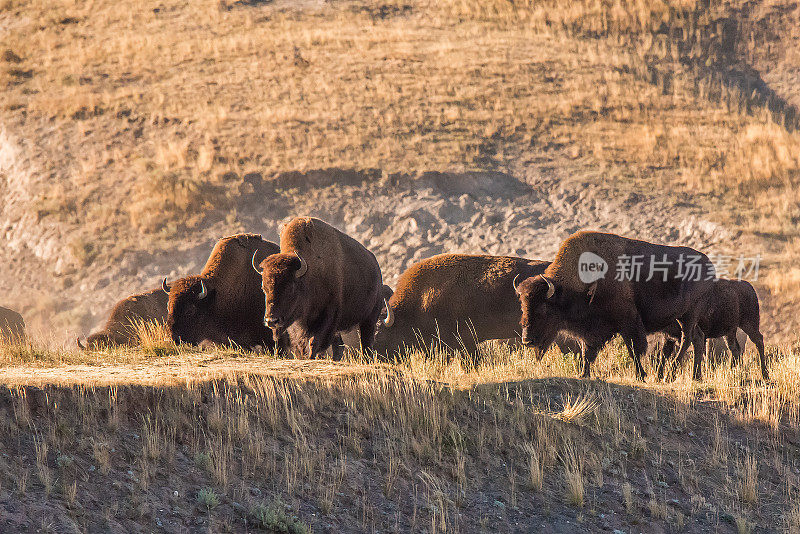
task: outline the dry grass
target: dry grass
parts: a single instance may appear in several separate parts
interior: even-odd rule
[[[203,353],[177,348],[169,356],[156,357],[146,349],[120,349],[120,365],[84,352],[81,373],[49,356],[44,363],[10,363],[1,370],[5,381],[18,384],[24,369],[33,369],[28,378],[45,389],[46,398],[23,384],[6,390],[0,408],[9,418],[6,446],[24,447],[28,460],[15,471],[36,473],[38,485],[0,480],[0,487],[15,487],[36,504],[39,495],[63,503],[66,511],[91,505],[94,488],[103,488],[104,499],[139,495],[114,516],[147,523],[155,520],[143,500],[179,492],[172,505],[190,516],[200,509],[206,522],[229,516],[235,503],[244,503],[247,517],[284,517],[314,526],[319,518],[345,516],[362,530],[372,524],[433,532],[472,531],[471,525],[484,524],[489,531],[506,528],[489,514],[472,515],[479,495],[494,491],[494,508],[511,522],[541,518],[543,501],[550,513],[594,522],[594,509],[616,509],[626,521],[638,521],[637,496],[644,494],[645,512],[664,525],[703,524],[711,515],[709,501],[758,531],[759,525],[791,525],[795,491],[784,483],[790,459],[785,436],[797,431],[796,374],[776,372],[773,384],[758,384],[756,368],[714,371],[701,387],[691,381],[686,368],[674,384],[637,384],[623,347],[614,345],[606,349],[595,364],[602,381],[575,381],[572,357],[550,351],[540,363],[525,352],[496,348],[481,365],[463,368],[456,357],[427,360],[417,353],[395,366],[355,361],[343,362],[282,360],[233,352]],[[784,506],[759,507],[759,485],[770,486],[779,480],[788,490],[769,497]],[[781,349],[771,369],[792,365],[795,353]],[[709,499],[683,503],[684,489]],[[284,501],[283,516],[261,499]],[[108,484],[121,476],[130,482],[130,490]],[[750,453],[740,455],[738,443],[746,436]],[[389,519],[378,513],[390,506],[398,512]],[[88,483],[78,475],[93,466]],[[297,503],[311,503],[316,516]],[[750,380],[748,387],[738,387],[744,377]],[[675,511],[673,499],[686,508]],[[364,483],[377,490],[364,493]]]
[[[585,496],[584,463],[584,452],[577,450],[576,446],[570,441],[564,442],[563,450],[559,454],[560,460],[563,465],[564,473],[564,480],[566,488],[566,499],[568,503],[577,507],[583,507]]]

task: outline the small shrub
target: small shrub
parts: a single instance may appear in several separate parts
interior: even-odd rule
[[[67,469],[73,465],[74,460],[71,456],[61,454],[56,459],[56,464],[59,469]]]
[[[252,508],[250,514],[253,521],[258,527],[271,531],[290,534],[306,534],[309,528],[305,525],[295,516],[287,514],[283,506],[278,500],[268,505],[262,503]]]
[[[213,463],[210,454],[206,452],[199,452],[195,454],[194,461],[196,466],[201,469],[205,471],[210,472],[213,466]]]
[[[198,491],[197,496],[197,500],[200,505],[204,507],[209,511],[219,505],[220,501],[219,497],[213,489],[209,487],[204,487]]]

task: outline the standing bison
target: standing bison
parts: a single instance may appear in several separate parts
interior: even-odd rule
[[[260,263],[263,295],[266,305],[263,322],[278,335],[292,325],[292,343],[302,356],[317,357],[333,344],[335,360],[341,357],[341,342],[332,343],[340,334],[358,325],[362,348],[372,348],[377,321],[383,307],[381,271],[374,255],[354,239],[317,218],[299,217],[291,220],[281,231],[280,253],[268,257]]]
[[[740,327],[754,343],[758,352],[761,371],[764,380],[768,380],[768,373],[764,348],[763,336],[760,332],[760,313],[758,297],[752,285],[747,281],[719,279],[713,283],[712,289],[697,302],[698,314],[697,324],[692,337],[694,352],[693,377],[699,381],[702,376],[701,366],[705,348],[705,340],[725,337],[732,354],[731,361],[732,367],[740,363],[744,347],[737,337],[737,331]],[[668,336],[658,369],[658,378],[662,380],[666,359],[674,351],[674,342]],[[680,336],[680,327],[674,323],[666,332],[674,338]],[[676,357],[672,363],[671,373],[674,377],[676,367],[683,362]]]
[[[522,310],[521,324],[523,343],[543,351],[551,345],[559,332],[567,332],[580,340],[583,354],[583,377],[589,377],[591,364],[604,344],[617,334],[621,335],[634,362],[638,379],[643,380],[646,374],[639,358],[647,352],[647,334],[661,331],[678,320],[686,332],[691,333],[697,320],[697,303],[711,287],[715,274],[713,265],[705,255],[691,248],[664,246],[605,233],[583,231],[572,235],[562,243],[553,262],[542,275],[527,278],[517,288]],[[690,336],[684,334],[678,356],[683,357]]]
[[[7,308],[0,307],[0,340],[16,341],[21,340],[25,337],[25,324],[22,316],[17,312]]]
[[[179,279],[168,288],[165,280],[163,286],[164,291],[169,293],[167,323],[172,338],[177,343],[199,344],[205,342],[224,344],[232,342],[243,348],[252,348],[259,345],[268,349],[274,349],[272,332],[263,325],[264,303],[260,277],[251,269],[252,261],[265,258],[280,251],[277,244],[264,240],[258,234],[238,234],[219,240],[200,274]]]
[[[523,279],[543,273],[549,262],[513,257],[481,255],[441,254],[421,261],[411,266],[401,275],[394,293],[388,301],[388,315],[379,326],[374,347],[378,353],[393,353],[405,346],[410,347],[420,342],[426,347],[435,341],[453,349],[463,348],[470,355],[477,354],[477,343],[485,340],[519,338],[520,308],[513,286],[515,279]]]
[[[87,337],[85,346],[78,338],[77,343],[80,349],[118,346],[122,345],[133,346],[139,343],[137,324],[149,321],[156,321],[163,324],[167,316],[167,305],[168,297],[160,287],[143,293],[132,295],[118,302],[113,308],[103,329],[94,333]]]

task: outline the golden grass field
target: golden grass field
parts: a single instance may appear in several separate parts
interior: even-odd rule
[[[123,5],[109,0],[1,0],[0,10],[0,235],[0,305],[16,306],[44,332],[23,343],[0,343],[0,531],[6,532],[726,532],[800,532],[800,354],[796,345],[800,288],[800,145],[797,70],[800,60],[800,8],[784,0],[758,2],[498,0],[292,2],[147,0]],[[141,347],[82,353],[64,346],[62,331],[88,322],[77,305],[101,293],[104,304],[141,289],[137,275],[179,246],[243,230],[238,199],[250,172],[267,182],[284,173],[329,168],[393,173],[496,171],[533,183],[543,177],[605,185],[613,193],[662,195],[666,203],[690,205],[736,237],[721,245],[763,254],[759,282],[772,381],[761,383],[749,346],[742,369],[708,368],[700,384],[684,369],[675,383],[637,382],[622,346],[610,346],[598,357],[592,380],[578,380],[575,359],[552,351],[539,363],[526,351],[490,344],[478,368],[466,368],[446,354],[415,354],[390,365],[356,353],[343,362],[290,360],[224,348],[206,352],[176,347],[151,330]],[[128,272],[120,266],[129,257],[137,258]]]

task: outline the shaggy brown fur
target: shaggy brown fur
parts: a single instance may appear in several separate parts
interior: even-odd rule
[[[375,256],[355,240],[319,219],[304,217],[298,217],[289,222],[281,231],[281,253],[269,257],[261,263],[263,289],[266,301],[265,324],[269,324],[277,333],[285,331],[290,325],[295,325],[291,332],[293,345],[302,356],[317,357],[333,344],[335,358],[341,357],[341,342],[333,343],[338,333],[359,326],[362,347],[371,348],[377,321],[383,307],[381,272]],[[305,267],[299,258],[303,259],[308,269],[299,277]]]
[[[688,247],[670,247],[598,232],[585,231],[574,234],[562,243],[555,259],[542,276],[528,278],[518,287],[523,316],[521,322],[523,342],[540,350],[546,350],[560,332],[565,331],[580,339],[583,346],[583,377],[589,377],[591,364],[604,344],[617,334],[621,335],[635,364],[638,379],[643,380],[645,375],[640,358],[647,350],[647,333],[662,331],[677,320],[691,333],[697,320],[696,302],[710,289],[712,281],[705,279],[714,275],[713,266],[705,255]],[[600,257],[609,267],[604,277],[592,283],[581,281],[579,274],[579,259],[584,252],[590,252]],[[637,280],[617,280],[617,266],[620,258],[642,256],[642,266]],[[690,257],[696,257],[701,270],[699,281],[681,280],[679,266]],[[666,258],[665,273],[654,269],[651,280],[651,259],[660,262]],[[679,355],[685,354],[689,336],[683,336]]]
[[[740,363],[744,345],[740,343],[737,337],[737,329],[741,328],[754,343],[758,351],[762,377],[767,381],[768,375],[764,347],[763,336],[760,332],[760,313],[758,297],[752,285],[746,281],[720,279],[714,282],[711,291],[707,292],[697,303],[698,311],[698,322],[693,334],[694,355],[693,374],[698,381],[702,375],[701,367],[705,349],[705,340],[725,337],[732,354],[731,361],[732,367]],[[662,380],[666,360],[674,349],[674,341],[668,338],[659,365],[658,377]],[[680,327],[676,324],[666,331],[672,338],[680,336]],[[677,366],[683,362],[676,357],[673,361],[671,372],[673,377]]]
[[[277,244],[264,240],[258,234],[239,234],[219,239],[200,275],[191,276],[180,279],[172,284],[169,295],[167,325],[174,341],[195,344],[206,342],[225,344],[232,342],[243,348],[251,348],[260,345],[268,349],[274,349],[272,332],[263,325],[264,307],[264,297],[260,287],[261,279],[252,267],[253,255],[257,251],[256,262],[280,251]],[[207,292],[205,298],[199,299],[203,286]]]
[[[7,308],[0,307],[0,338],[14,341],[23,339],[25,336],[25,324],[22,316],[17,312]]]
[[[98,348],[102,346],[108,347],[120,345],[126,345],[130,346],[137,345],[139,341],[135,326],[136,322],[153,321],[164,323],[167,315],[167,296],[160,287],[143,293],[131,295],[115,304],[103,329],[94,333],[87,337],[85,346],[78,341],[79,348]]]
[[[549,262],[513,257],[481,255],[441,254],[421,261],[411,266],[400,276],[395,293],[388,302],[394,316],[394,324],[390,327],[380,323],[376,336],[375,349],[380,353],[393,353],[402,348],[422,344],[425,348],[436,342],[454,349],[463,349],[470,355],[477,354],[477,343],[485,340],[518,338],[521,310],[513,286],[515,276],[519,281],[543,273]]]

